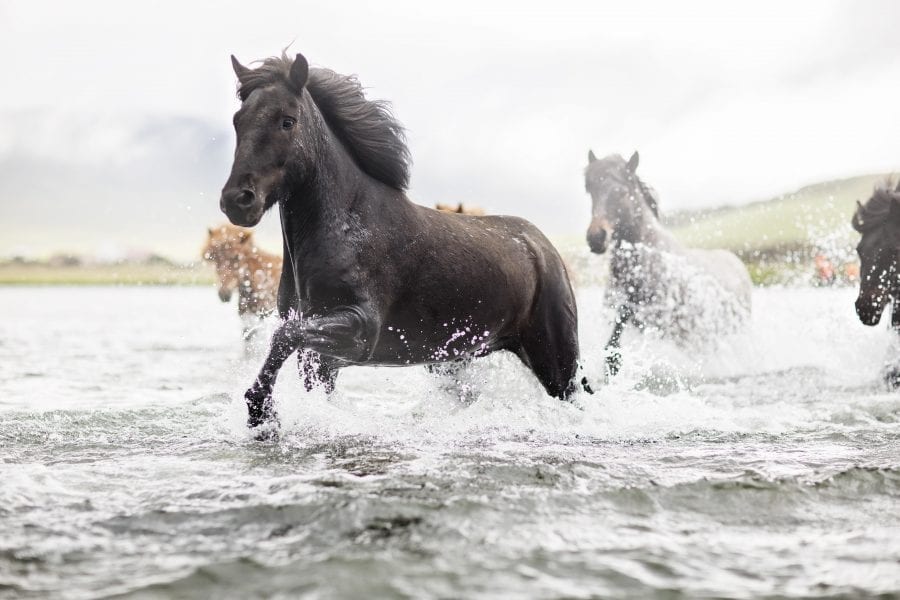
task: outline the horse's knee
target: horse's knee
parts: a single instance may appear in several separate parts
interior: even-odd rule
[[[334,390],[338,370],[329,365],[323,360],[322,356],[315,352],[307,350],[298,354],[298,365],[299,373],[305,389],[309,392],[318,387],[323,388],[327,394],[331,394]]]

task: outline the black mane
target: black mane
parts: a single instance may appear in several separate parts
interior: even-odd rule
[[[656,218],[659,219],[658,195],[654,189],[643,181],[636,173],[634,176],[641,191],[646,203]]]
[[[393,115],[388,102],[366,99],[361,84],[354,75],[343,75],[326,68],[311,68],[305,87],[334,134],[338,137],[363,171],[385,184],[401,191],[406,190],[409,184],[411,160],[403,128]],[[243,103],[256,89],[280,82],[293,90],[289,75],[294,60],[283,53],[281,57],[266,58],[259,67],[245,73],[241,78],[238,90],[238,96]]]
[[[894,205],[900,208],[900,183],[896,189],[892,189],[891,181],[887,180],[882,184],[876,186],[872,196],[865,204],[859,203],[851,222],[853,228],[860,233],[868,231],[884,223],[888,218]]]

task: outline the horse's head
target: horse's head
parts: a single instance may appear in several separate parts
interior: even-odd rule
[[[864,324],[872,326],[878,323],[889,299],[900,300],[900,184],[895,191],[888,186],[878,187],[871,198],[865,204],[859,203],[852,220],[852,227],[863,235],[856,249],[860,259],[860,289],[855,305],[859,319]]]
[[[242,257],[252,252],[252,233],[248,230],[226,224],[216,228],[209,228],[207,241],[203,251],[203,258],[213,263],[216,269],[219,285],[218,295],[223,302],[228,302],[239,283],[239,274]]]
[[[293,176],[303,177],[304,156],[308,156],[309,139],[307,125],[311,105],[304,93],[309,71],[308,63],[300,53],[292,61],[284,57],[266,60],[257,70],[244,67],[232,55],[232,64],[239,82],[239,95],[242,105],[233,118],[237,141],[233,165],[230,175],[222,191],[220,207],[232,223],[249,227],[257,224],[266,210],[272,207],[283,192],[287,179]]]
[[[643,189],[635,173],[640,159],[636,150],[627,162],[619,154],[612,154],[600,160],[589,150],[589,162],[585,172],[586,191],[592,196],[592,218],[587,233],[587,241],[591,251],[600,254],[605,252],[617,229],[631,227],[638,223],[646,204],[655,215],[656,204],[649,191]]]

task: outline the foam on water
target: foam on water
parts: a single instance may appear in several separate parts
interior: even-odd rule
[[[333,396],[304,392],[290,361],[276,388],[283,433],[276,443],[256,443],[247,435],[242,394],[259,364],[258,356],[244,357],[235,307],[218,304],[213,290],[168,288],[7,288],[0,293],[0,333],[0,597],[94,597],[121,593],[139,596],[510,597],[859,596],[900,591],[900,396],[882,389],[878,373],[894,339],[886,328],[863,328],[854,318],[852,289],[757,289],[749,327],[701,349],[684,349],[670,341],[631,333],[625,337],[621,375],[602,386],[602,352],[611,319],[599,287],[579,290],[583,365],[598,391],[567,404],[548,398],[518,359],[501,353],[478,361],[461,377],[473,391],[460,400],[455,387],[419,368],[345,369]]]

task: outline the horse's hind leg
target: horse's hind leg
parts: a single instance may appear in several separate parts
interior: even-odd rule
[[[528,328],[521,333],[519,347],[516,352],[522,361],[530,368],[549,394],[566,401],[576,389],[575,377],[578,369],[579,348],[577,330],[577,316],[574,299],[569,291],[564,295],[542,299],[535,308]],[[590,391],[585,379],[582,383],[586,390]]]
[[[318,387],[322,387],[327,394],[331,394],[334,390],[338,371],[330,366],[320,354],[310,350],[306,350],[298,354],[298,363],[299,373],[305,389],[309,392]]]
[[[576,389],[575,378],[578,367],[578,345],[576,336],[542,335],[529,335],[522,337],[520,346],[517,353],[520,358],[534,373],[549,395],[566,401]]]

